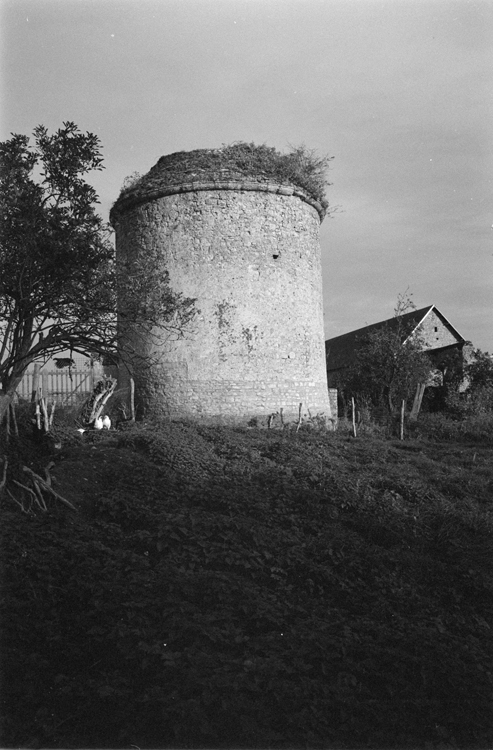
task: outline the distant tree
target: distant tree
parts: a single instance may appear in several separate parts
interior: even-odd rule
[[[470,362],[465,366],[464,371],[468,384],[468,389],[475,390],[479,388],[493,388],[493,356],[479,349],[475,349]]]
[[[446,406],[449,411],[459,418],[489,414],[493,411],[493,359],[490,354],[479,349],[475,349],[468,363],[464,365],[462,388],[448,394]]]
[[[407,400],[413,398],[418,384],[426,381],[429,377],[432,367],[431,361],[423,350],[423,341],[418,331],[413,333],[413,325],[406,322],[402,316],[416,307],[408,295],[400,295],[395,308],[393,321],[368,333],[360,342],[354,363],[343,376],[342,387],[346,397],[354,396],[377,408],[384,408],[391,414],[402,399]]]
[[[424,400],[425,410],[431,412],[437,412],[446,411],[451,400],[455,402],[460,396],[461,387],[463,386],[465,377],[464,356],[463,351],[459,349],[454,349],[447,352],[434,362],[434,365],[437,377],[435,379],[434,387],[427,389]]]
[[[53,136],[41,125],[34,129],[34,146],[30,146],[28,136],[15,134],[0,146],[0,421],[4,415],[27,368],[34,360],[66,350],[87,354],[117,353],[116,299],[117,293],[114,250],[109,227],[94,209],[99,200],[96,192],[85,180],[86,173],[103,169],[99,138],[95,134],[81,132],[73,122],[66,122]],[[161,327],[173,317],[174,324],[186,322],[191,314],[193,302],[172,293],[164,276],[155,281],[155,275],[147,269],[136,269],[136,275],[147,273],[146,279],[137,280],[137,292],[147,285],[147,302],[134,304],[134,315],[150,315]]]

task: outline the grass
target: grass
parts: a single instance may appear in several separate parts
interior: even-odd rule
[[[425,427],[417,437],[402,441],[374,434],[351,439],[346,431],[328,433],[302,428],[298,433],[196,426],[184,423],[148,423],[65,448],[53,474],[74,478],[100,457],[107,469],[90,480],[78,514],[53,506],[48,513],[27,516],[2,499],[4,705],[3,746],[68,747],[419,748],[486,748],[493,743],[493,468],[491,443],[425,438]],[[47,459],[40,454],[31,458],[41,466]]]
[[[445,414],[438,412],[423,415],[419,423],[418,430],[422,435],[434,440],[466,442],[487,445],[493,445],[493,412],[466,415],[461,418],[451,418]]]

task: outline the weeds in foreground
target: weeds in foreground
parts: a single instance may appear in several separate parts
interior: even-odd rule
[[[3,635],[4,674],[2,742],[6,745],[65,747],[145,747],[482,748],[493,741],[491,693],[493,685],[493,521],[491,448],[476,444],[388,439],[377,435],[352,438],[343,433],[239,429],[158,423],[134,426],[117,436],[121,450],[131,451],[138,461],[126,470],[109,468],[100,489],[76,515],[60,509],[28,519],[2,502]]]
[[[493,411],[483,413],[467,414],[460,419],[440,412],[422,415],[417,426],[418,435],[432,440],[477,443],[484,445],[493,445]]]

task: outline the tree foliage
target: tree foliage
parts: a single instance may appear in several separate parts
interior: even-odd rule
[[[429,377],[432,367],[430,360],[423,350],[423,340],[418,330],[413,332],[414,324],[406,321],[403,316],[415,307],[408,296],[399,296],[392,321],[383,326],[370,331],[359,343],[354,363],[343,376],[342,389],[346,396],[356,396],[377,408],[384,408],[391,413],[401,400],[410,400],[414,395],[417,384],[425,382]]]
[[[34,359],[68,349],[81,352],[102,351],[113,339],[115,301],[114,288],[114,257],[108,229],[94,207],[98,200],[95,190],[85,181],[85,174],[103,169],[99,141],[94,134],[80,132],[74,123],[67,122],[51,137],[42,125],[34,130],[35,146],[30,146],[28,136],[16,135],[0,145],[1,172],[0,179],[0,205],[2,215],[0,229],[0,375],[3,391],[8,394],[14,391],[27,367]]]
[[[41,124],[34,129],[34,146],[25,135],[13,134],[11,139],[0,144],[0,344],[0,418],[4,413],[27,367],[36,359],[49,357],[58,352],[68,350],[85,354],[116,352],[118,343],[116,320],[116,279],[114,250],[109,227],[97,212],[98,196],[86,179],[87,173],[103,170],[99,138],[91,133],[82,133],[73,122],[67,122],[51,136]],[[165,275],[156,280],[154,270],[136,269],[136,274],[148,274],[142,281],[137,278],[135,295],[140,293],[143,283],[147,284],[147,304],[135,303],[132,312],[138,316],[150,312],[161,327],[178,312],[183,300],[171,292]],[[192,303],[189,299],[184,306],[189,316]],[[125,284],[132,287],[126,275]]]
[[[470,389],[474,390],[480,388],[493,388],[493,358],[490,354],[479,349],[475,349],[472,359],[465,367],[465,373]]]
[[[117,263],[117,287],[119,330],[119,351],[122,359],[131,370],[136,366],[141,367],[151,364],[159,358],[159,350],[164,338],[170,337],[174,338],[181,337],[191,324],[197,312],[194,299],[177,294],[170,287],[168,273],[162,269],[162,261],[159,247],[147,247],[145,253],[135,253],[119,257]]]
[[[462,378],[458,385],[454,383],[446,389],[445,398],[445,407],[448,413],[459,419],[486,416],[493,414],[493,359],[488,353],[476,348],[462,370]]]
[[[433,412],[442,411],[456,419],[460,420],[471,417],[491,414],[493,410],[493,359],[489,353],[472,347],[471,343],[467,342],[465,351],[452,351],[441,358],[437,365],[441,375],[441,384],[437,387],[429,389],[426,399],[427,410]]]

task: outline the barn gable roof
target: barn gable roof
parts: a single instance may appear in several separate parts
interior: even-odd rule
[[[338,370],[349,366],[354,360],[357,349],[368,334],[383,328],[395,329],[399,324],[403,324],[404,335],[402,343],[406,341],[424,322],[427,317],[433,313],[437,316],[454,337],[458,344],[463,344],[465,340],[440,311],[433,304],[426,307],[364,327],[333,338],[326,340],[325,344],[326,348],[327,367],[328,371]]]

